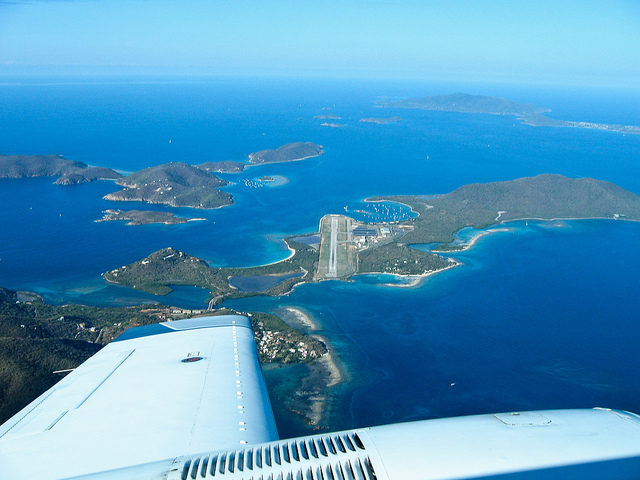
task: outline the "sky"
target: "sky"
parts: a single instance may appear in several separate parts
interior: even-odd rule
[[[534,1],[434,0],[49,0],[0,0],[0,75],[13,72],[134,72],[347,77],[445,79],[634,87],[640,88],[640,4],[639,0],[538,0]]]

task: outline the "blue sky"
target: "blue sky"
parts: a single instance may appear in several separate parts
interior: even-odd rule
[[[312,0],[77,0],[0,0],[0,72],[25,69],[36,72],[57,71],[96,71],[101,69],[179,73],[311,75],[368,77],[479,80],[588,85],[636,86],[640,77],[640,1],[541,0],[535,1],[405,0]]]

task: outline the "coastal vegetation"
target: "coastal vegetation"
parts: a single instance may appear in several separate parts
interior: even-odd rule
[[[117,179],[123,176],[111,169],[102,167],[90,167],[82,162],[70,160],[58,155],[0,155],[0,178],[21,178],[55,176],[59,177],[54,183],[64,185],[85,183],[100,179]]]
[[[448,268],[452,266],[452,262],[438,255],[413,248],[401,243],[395,242],[385,244],[360,252],[358,256],[358,273],[379,273],[410,276],[416,276],[436,272]]]
[[[204,170],[184,163],[174,162],[141,170],[120,179],[116,183],[124,187],[123,190],[105,195],[105,199],[115,201],[141,201],[153,204],[164,204],[174,207],[188,207],[208,209],[221,207],[234,203],[231,194],[218,190],[229,183],[224,180],[220,179]]]
[[[295,161],[317,156],[324,153],[321,146],[311,142],[297,142],[284,145],[274,150],[264,150],[249,154],[249,159],[252,164],[274,163]]]

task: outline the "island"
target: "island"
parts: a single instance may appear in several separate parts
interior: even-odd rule
[[[206,162],[196,166],[199,168],[204,170],[208,172],[229,173],[239,173],[243,172],[246,165],[245,163],[233,161],[221,161],[217,162]]]
[[[181,224],[193,221],[206,221],[206,218],[191,218],[179,217],[170,212],[147,211],[133,210],[126,211],[110,209],[104,211],[101,219],[95,220],[96,222],[115,221],[128,221],[127,225],[163,224],[168,225]]]
[[[314,119],[329,120],[340,120],[343,118],[342,117],[332,114],[325,114],[323,115],[317,115],[313,117]]]
[[[140,201],[152,204],[164,204],[174,207],[188,207],[206,209],[217,208],[233,204],[233,197],[228,193],[220,191],[219,188],[228,185],[227,181],[220,179],[200,168],[179,162],[173,162],[142,170],[117,180],[117,184],[126,188],[104,196],[105,200],[118,201]]]
[[[596,129],[621,133],[640,134],[640,126],[592,123],[588,122],[555,120],[542,114],[552,111],[551,110],[526,103],[518,103],[506,99],[488,96],[472,95],[460,93],[433,96],[395,101],[387,101],[379,104],[384,107],[417,109],[467,113],[478,113],[500,115],[517,115],[521,123],[532,126],[542,126],[565,127]]]
[[[392,196],[371,198],[367,201],[391,201],[406,204],[418,215],[411,219],[372,223],[357,221],[345,215],[326,215],[320,220],[318,232],[286,238],[285,242],[292,253],[287,259],[272,264],[248,268],[211,267],[205,261],[171,248],[160,250],[141,260],[105,273],[104,278],[111,282],[128,285],[153,294],[162,295],[170,293],[172,285],[188,285],[201,287],[210,291],[210,308],[226,299],[258,295],[284,295],[299,283],[329,280],[348,280],[358,274],[389,274],[419,279],[456,266],[459,262],[436,253],[409,247],[415,244],[440,244],[439,251],[455,250],[461,247],[450,245],[458,231],[465,227],[482,228],[509,221],[524,219],[581,219],[596,218],[618,220],[640,220],[640,197],[609,182],[588,178],[569,178],[555,173],[507,181],[466,185],[446,195],[434,196]]]
[[[249,154],[249,162],[255,165],[269,163],[273,163],[297,161],[321,155],[324,152],[321,146],[311,142],[297,142],[284,145],[274,150],[264,150]]]
[[[0,178],[23,178],[53,176],[59,176],[55,183],[61,185],[71,185],[90,182],[100,179],[108,179],[112,180],[122,178],[121,174],[111,169],[102,167],[91,167],[82,162],[70,160],[58,155],[0,155]]]
[[[375,118],[372,117],[368,118],[363,118],[359,120],[360,122],[364,123],[385,124],[394,123],[398,122],[402,120],[401,117],[391,117]]]
[[[456,94],[440,95],[387,102],[383,103],[384,107],[404,108],[469,113],[480,113],[502,115],[518,115],[520,116],[550,112],[549,109],[537,107],[531,104],[514,102],[506,99],[488,96],[476,95],[471,95],[463,93],[454,93]]]
[[[53,385],[67,372],[79,365],[128,328],[156,323],[200,316],[242,314],[250,318],[261,363],[265,365],[276,364],[280,366],[301,363],[311,363],[314,387],[323,392],[332,381],[332,374],[325,369],[333,363],[328,350],[322,338],[315,335],[307,335],[283,322],[278,316],[259,312],[239,312],[229,309],[219,309],[214,312],[203,310],[193,310],[153,304],[131,307],[99,308],[80,305],[55,306],[48,304],[36,294],[13,291],[0,287],[0,386],[0,424],[6,420]],[[297,412],[304,416],[312,416],[314,411]],[[304,385],[299,385],[298,389],[303,391]]]

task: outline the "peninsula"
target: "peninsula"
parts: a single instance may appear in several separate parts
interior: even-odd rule
[[[409,244],[440,243],[447,244],[453,241],[455,232],[465,227],[482,228],[507,221],[523,219],[607,219],[640,220],[640,196],[609,182],[588,178],[570,178],[556,174],[544,174],[533,177],[526,177],[510,181],[465,185],[448,194],[435,197],[407,196],[396,196],[376,197],[368,200],[391,200],[409,205],[419,216],[406,223],[410,226],[402,240]]]
[[[102,167],[90,167],[82,162],[69,160],[59,155],[0,155],[0,178],[23,178],[53,176],[59,176],[55,184],[66,185],[85,183],[101,179],[119,179],[123,175],[111,169]]]
[[[609,182],[587,178],[575,179],[555,174],[545,174],[508,181],[466,185],[448,194],[434,197],[412,196],[375,197],[368,201],[393,201],[407,204],[419,215],[413,219],[392,223],[364,223],[343,215],[326,215],[321,219],[318,233],[291,237],[284,239],[292,253],[289,258],[273,264],[248,268],[212,268],[202,260],[171,248],[160,250],[137,262],[105,273],[104,278],[111,282],[129,285],[160,296],[171,292],[171,285],[195,285],[211,291],[210,306],[231,298],[259,295],[284,295],[299,283],[335,279],[346,280],[357,274],[376,273],[421,277],[456,266],[456,262],[433,253],[410,248],[411,244],[440,243],[440,250],[448,250],[456,232],[465,227],[481,228],[508,221],[522,219],[586,219],[590,218],[640,220],[640,197]]]
[[[103,217],[95,222],[114,221],[128,221],[127,225],[163,224],[167,225],[180,224],[192,221],[203,221],[207,219],[203,218],[191,218],[179,217],[170,212],[147,211],[133,210],[126,211],[110,209],[103,212]]]
[[[264,150],[249,154],[249,159],[250,163],[255,164],[273,163],[297,161],[312,157],[318,156],[324,153],[322,146],[316,144],[311,142],[297,142],[284,145],[274,150]]]
[[[200,168],[183,163],[173,163],[173,162],[142,170],[117,180],[117,184],[126,188],[116,192],[108,194],[103,198],[113,201],[140,201],[152,204],[164,204],[174,207],[189,207],[207,209],[217,208],[233,204],[233,197],[229,194],[218,189],[228,184],[225,180],[220,179]]]
[[[517,115],[521,123],[532,126],[543,126],[566,127],[594,129],[610,131],[621,133],[640,134],[640,126],[605,124],[577,121],[565,121],[552,119],[543,114],[551,111],[551,110],[526,103],[519,103],[496,97],[458,93],[454,94],[408,99],[383,103],[383,107],[417,109],[469,113],[479,113],[499,115]]]

